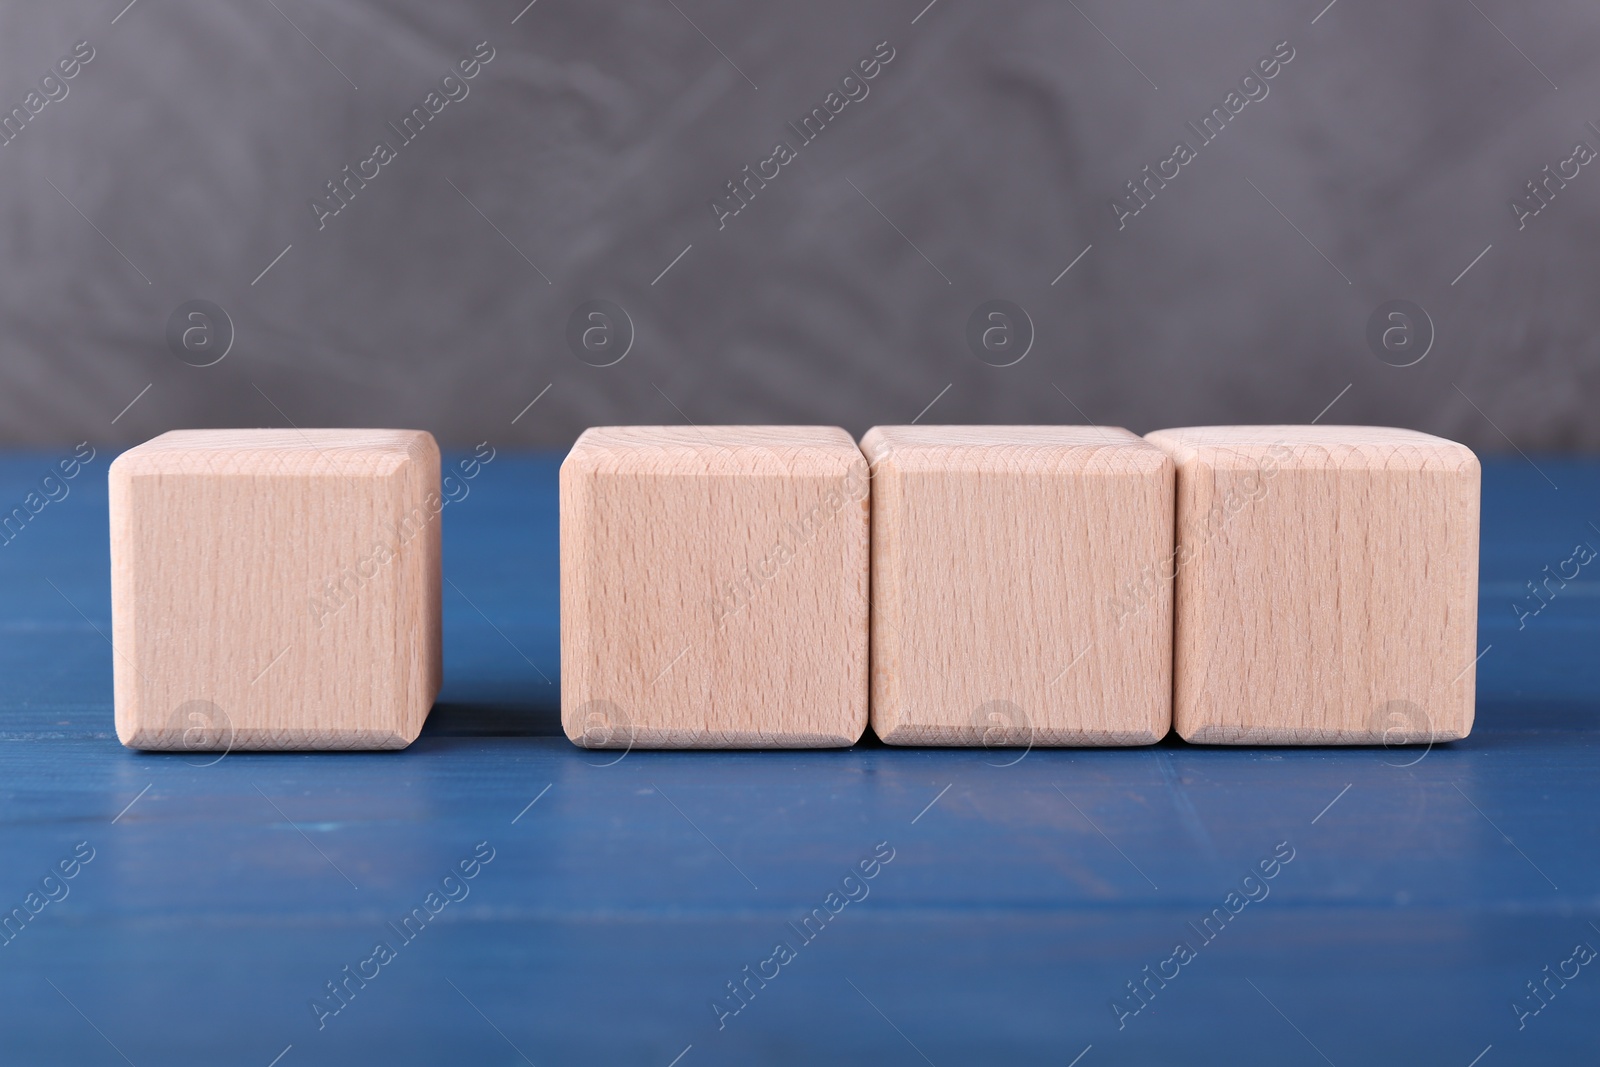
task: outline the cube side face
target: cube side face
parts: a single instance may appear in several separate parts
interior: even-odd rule
[[[733,473],[738,453],[700,457],[576,447],[561,470],[562,700],[564,729],[571,740],[586,747],[836,747],[858,741],[867,723],[868,502],[865,465],[852,441],[847,447],[788,455],[782,462],[790,473]],[[751,466],[768,469],[775,457],[751,457]]]
[[[1067,455],[1046,463],[976,447],[940,465],[879,439],[863,440],[864,451],[875,460],[873,488],[873,728],[885,743],[915,745],[1131,745],[1157,742],[1171,727],[1171,570],[1174,469],[1165,457],[1129,434],[1126,454],[1109,463]]]
[[[111,495],[117,735],[131,748],[200,750],[401,748],[416,738],[437,692],[441,671],[438,452],[430,436],[423,433],[409,455],[375,459],[376,474],[270,474],[204,473],[194,456],[177,465],[182,473],[160,473],[161,461],[145,456],[112,471]]]
[[[1442,442],[1441,447],[1334,456],[1277,445],[1252,453],[1257,462],[1240,462],[1236,449],[1221,457],[1202,448],[1180,465],[1174,723],[1180,735],[1194,742],[1226,744],[1397,744],[1455,740],[1467,735],[1473,723],[1479,511],[1479,466],[1469,450]]]

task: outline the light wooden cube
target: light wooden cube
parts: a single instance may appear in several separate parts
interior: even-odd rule
[[[865,460],[846,431],[826,426],[592,427],[580,437],[560,469],[562,703],[565,732],[576,744],[596,748],[663,747],[751,748],[851,746],[864,732],[867,720],[868,584],[868,484]]]
[[[170,431],[117,457],[109,471],[116,729],[124,745],[145,749],[391,749],[415,740],[440,685],[440,456],[432,435],[420,431],[337,429]]]
[[[1168,733],[1171,719],[1171,582],[1155,574],[1173,545],[1173,464],[1163,452],[1124,429],[1066,426],[901,426],[873,428],[861,443],[872,468],[872,725],[885,743],[913,745],[1131,745],[1155,743]]]
[[[1410,430],[1353,426],[1222,426],[1159,431],[1147,438],[1174,456],[1178,477],[1174,724],[1185,740],[1222,744],[1400,744],[1455,740],[1469,734],[1474,716],[1480,467],[1474,453],[1460,444]]]

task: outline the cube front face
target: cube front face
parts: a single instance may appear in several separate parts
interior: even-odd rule
[[[560,478],[562,705],[567,737],[586,747],[824,747],[852,745],[867,723],[868,547],[868,483],[865,463],[849,434],[835,427],[601,427],[584,432],[562,466]]]
[[[1178,540],[1175,642],[1174,726],[1187,741],[1225,744],[1422,744],[1465,737],[1473,725],[1480,475],[1477,458],[1462,445],[1411,431],[1364,427],[1284,427],[1199,427],[1151,434],[1149,439],[1172,452],[1178,465]]]
[[[1149,745],[1167,734],[1171,719],[1171,581],[1163,566],[1173,547],[1173,466],[1167,455],[1125,430],[1090,427],[875,427],[861,442],[872,468],[872,724],[880,739],[895,745]]]
[[[121,455],[110,470],[116,723],[122,743],[139,749],[398,749],[416,739],[441,681],[439,452],[430,435],[416,431],[320,430],[175,431]]]

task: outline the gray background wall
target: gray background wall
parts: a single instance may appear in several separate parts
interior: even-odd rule
[[[1520,231],[1509,200],[1581,140],[1600,149],[1600,13],[1579,2],[1312,0],[1204,4],[835,0],[777,5],[711,0],[384,2],[372,0],[80,0],[0,6],[0,112],[15,107],[80,39],[96,56],[0,150],[0,438],[9,443],[131,442],[183,425],[384,425],[429,428],[447,443],[566,444],[589,423],[830,422],[859,432],[875,422],[936,422],[1084,422],[1130,426],[1311,420],[1338,397],[1324,421],[1392,423],[1445,434],[1485,450],[1598,448],[1600,166],[1586,166]],[[707,202],[780,139],[882,40],[896,56],[828,128],[720,231]],[[465,99],[450,104],[321,230],[309,203],[346,164],[353,165],[481,41],[495,50]],[[1296,57],[1121,231],[1107,201],[1171,148],[1283,39]],[[999,368],[977,358],[964,337],[969,315],[991,297],[1025,307],[1037,337],[1022,362]],[[1374,308],[1399,297],[1424,307],[1437,334],[1424,360],[1402,369],[1380,361],[1365,336]],[[580,361],[565,339],[572,310],[594,298],[625,307],[636,335],[625,360],[603,368]],[[191,298],[225,308],[235,336],[221,363],[191,367],[167,343],[168,317]]]

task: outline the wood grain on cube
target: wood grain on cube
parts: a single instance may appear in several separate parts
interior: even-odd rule
[[[1174,456],[1178,477],[1174,725],[1190,741],[1229,744],[1397,744],[1455,740],[1468,735],[1474,714],[1480,468],[1474,453],[1461,444],[1409,430],[1356,426],[1220,426],[1159,431],[1147,438]]]
[[[1124,429],[1065,426],[900,426],[873,428],[861,442],[872,469],[872,724],[885,743],[940,745],[1128,745],[1153,743],[1168,733],[1171,709],[1171,582],[1159,572],[1173,545],[1173,465],[1164,453]]]
[[[868,557],[868,482],[861,454],[845,430],[825,427],[593,427],[579,438],[560,471],[562,719],[569,739],[588,747],[848,747],[861,736],[867,723]]]
[[[209,750],[399,748],[415,739],[438,691],[441,669],[439,452],[431,434],[404,430],[266,429],[172,431],[121,454],[109,469],[116,728],[123,743],[136,748]]]

